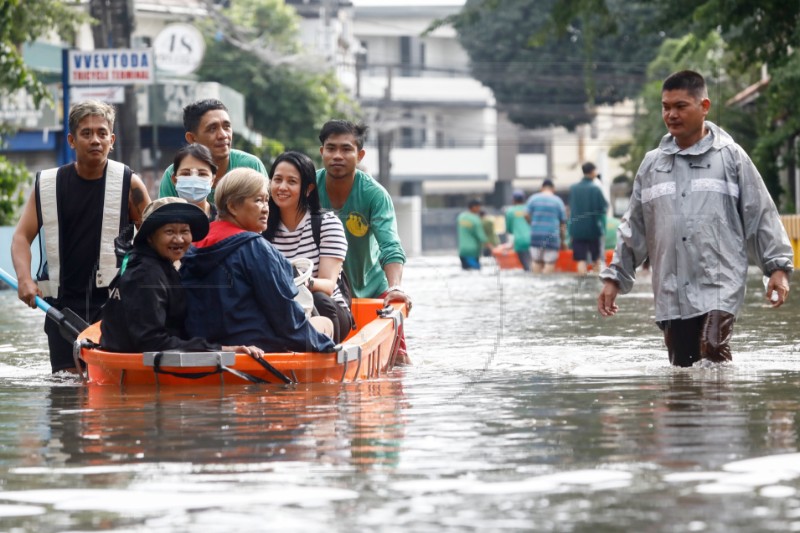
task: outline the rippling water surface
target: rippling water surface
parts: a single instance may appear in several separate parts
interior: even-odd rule
[[[407,265],[404,284],[414,297],[414,309],[406,324],[409,349],[416,364],[379,381],[342,385],[207,388],[186,391],[107,387],[86,389],[68,376],[50,376],[41,312],[24,308],[8,290],[0,293],[0,527],[5,531],[556,531],[800,531],[800,456],[797,445],[800,334],[797,330],[798,292],[779,311],[763,304],[760,274],[752,273],[745,307],[734,331],[734,364],[687,369],[670,368],[659,332],[652,322],[652,298],[648,282],[639,282],[633,294],[621,297],[618,317],[602,320],[593,309],[599,282],[563,275],[539,279],[516,272],[497,273],[488,263],[481,273],[462,273],[453,257],[417,258]]]

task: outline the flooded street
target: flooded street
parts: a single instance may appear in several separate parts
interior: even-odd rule
[[[785,307],[774,311],[765,304],[760,272],[751,271],[744,309],[733,333],[734,364],[687,369],[671,368],[653,314],[649,280],[618,300],[620,311],[615,318],[601,319],[594,308],[600,281],[565,275],[537,278],[517,272],[498,272],[487,262],[482,272],[461,272],[456,257],[421,257],[407,264],[404,285],[415,301],[405,328],[414,365],[383,380],[344,385],[212,387],[179,391],[149,388],[84,387],[69,377],[50,376],[41,312],[25,308],[11,291],[0,292],[0,519],[3,531],[146,531],[150,532],[231,531],[557,531],[740,532],[800,530],[800,454],[797,449],[800,372],[799,290],[796,286]]]

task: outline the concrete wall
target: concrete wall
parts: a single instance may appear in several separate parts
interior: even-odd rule
[[[407,196],[393,198],[398,227],[398,232],[407,257],[420,256],[423,250],[422,243],[422,221],[421,217],[422,207],[422,199],[418,196]]]

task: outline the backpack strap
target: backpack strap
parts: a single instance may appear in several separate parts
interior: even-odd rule
[[[321,233],[322,215],[321,213],[311,214],[311,224],[313,237],[318,250],[321,245]]]

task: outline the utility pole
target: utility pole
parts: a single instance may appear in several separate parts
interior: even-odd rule
[[[379,181],[384,188],[391,193],[390,187],[391,161],[391,152],[394,136],[394,118],[392,110],[392,92],[393,70],[393,66],[387,66],[387,83],[378,118],[379,118],[377,126],[378,132],[378,145]]]
[[[127,49],[131,47],[131,36],[134,26],[134,7],[133,0],[90,0],[90,15],[100,22],[93,29],[95,48],[122,48]],[[116,120],[116,128],[118,141],[115,145],[119,152],[113,159],[123,162],[137,172],[141,172],[141,147],[137,113],[137,106],[135,89],[134,85],[127,85],[124,90],[125,98],[124,104],[119,105]]]

